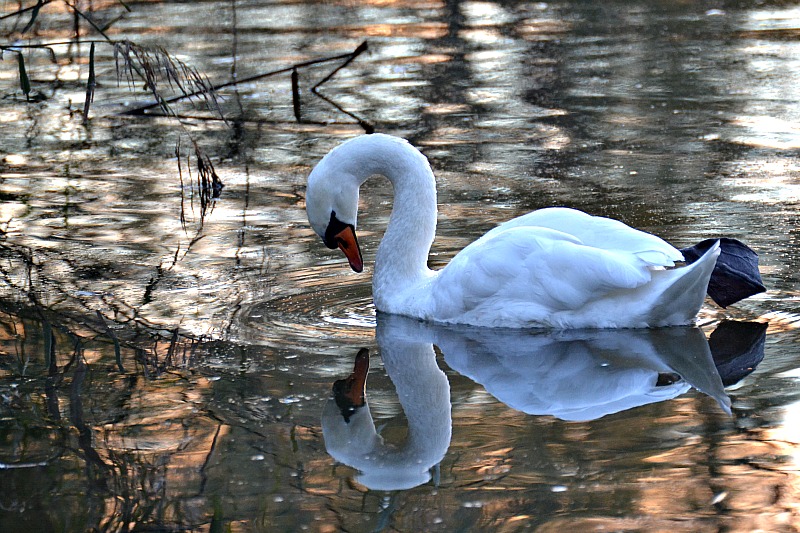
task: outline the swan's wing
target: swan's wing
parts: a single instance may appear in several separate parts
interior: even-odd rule
[[[434,291],[441,317],[445,319],[479,309],[514,312],[513,307],[522,306],[542,314],[577,309],[589,302],[621,289],[631,289],[647,283],[651,278],[651,271],[636,254],[587,246],[574,236],[542,227],[521,225],[494,232],[466,247],[439,273]]]
[[[603,217],[593,216],[574,209],[559,207],[541,209],[513,219],[488,232],[480,240],[489,240],[509,229],[520,227],[543,227],[559,231],[575,237],[588,246],[606,250],[621,251],[633,254],[649,266],[674,266],[674,261],[684,261],[680,251],[654,235],[630,227],[619,221]]]

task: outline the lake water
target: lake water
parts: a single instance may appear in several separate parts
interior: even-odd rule
[[[60,2],[45,3],[25,35],[32,11],[0,19],[5,46],[53,43],[52,52],[20,47],[32,91],[22,94],[16,50],[6,50],[0,72],[0,531],[755,531],[800,531],[800,265],[798,211],[800,200],[800,5],[796,2],[609,1],[500,2],[416,0],[349,2],[231,0],[190,2],[75,2],[86,18],[76,17]],[[359,276],[321,243],[305,221],[304,192],[308,171],[331,147],[369,129],[406,137],[429,157],[437,175],[441,213],[430,264],[438,266],[497,223],[543,206],[566,205],[620,220],[663,237],[680,248],[717,235],[740,238],[757,251],[767,292],[724,310],[707,301],[695,328],[610,332],[515,332],[433,327],[375,313],[371,300],[370,265],[391,208],[391,188],[379,179],[364,186],[359,230],[368,268]],[[162,48],[215,84],[256,78],[218,91],[218,109],[207,110],[200,99],[172,103],[170,118],[129,113],[154,102],[142,79],[128,80],[111,44],[96,42],[94,66],[97,86],[87,125],[82,116],[90,65],[88,40],[102,40],[87,17],[111,39]],[[368,375],[366,407],[331,400],[333,384],[354,372]],[[216,200],[198,181],[196,143],[225,185]],[[368,48],[318,88],[338,109],[311,91],[365,41]],[[357,379],[335,385],[342,394],[358,400]],[[180,90],[162,79],[157,89],[167,99]],[[293,102],[291,65],[297,67],[298,108]],[[4,1],[0,14],[11,15],[20,6]],[[83,44],[74,45],[76,19]]]

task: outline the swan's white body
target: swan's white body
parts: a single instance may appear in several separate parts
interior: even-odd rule
[[[702,304],[719,249],[717,244],[689,267],[671,268],[684,257],[678,250],[656,236],[629,227],[620,222],[565,208],[547,208],[507,221],[465,248],[443,270],[433,271],[427,267],[428,254],[435,235],[437,213],[435,180],[427,159],[404,139],[374,133],[347,141],[326,155],[308,177],[307,214],[314,230],[332,247],[330,229],[335,224],[350,228],[353,240],[348,244],[337,238],[355,270],[361,270],[361,260],[354,234],[356,224],[359,186],[374,174],[388,177],[394,188],[394,205],[387,230],[377,250],[373,280],[373,297],[377,310],[435,322],[497,327],[610,328],[685,325],[693,321]]]

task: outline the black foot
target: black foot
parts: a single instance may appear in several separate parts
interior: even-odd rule
[[[718,239],[720,243],[721,253],[717,260],[716,265],[712,273],[707,292],[714,302],[724,308],[750,296],[766,291],[758,269],[758,255],[751,249],[740,241],[730,238],[707,239],[689,248],[681,249],[687,264],[691,264],[704,254]]]

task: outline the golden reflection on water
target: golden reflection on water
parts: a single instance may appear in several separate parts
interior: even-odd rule
[[[750,135],[734,138],[735,141],[758,147],[779,149],[783,150],[800,148],[800,128],[796,127],[796,122],[767,116],[757,117],[747,117],[743,116],[733,120],[732,124],[747,130]]]

